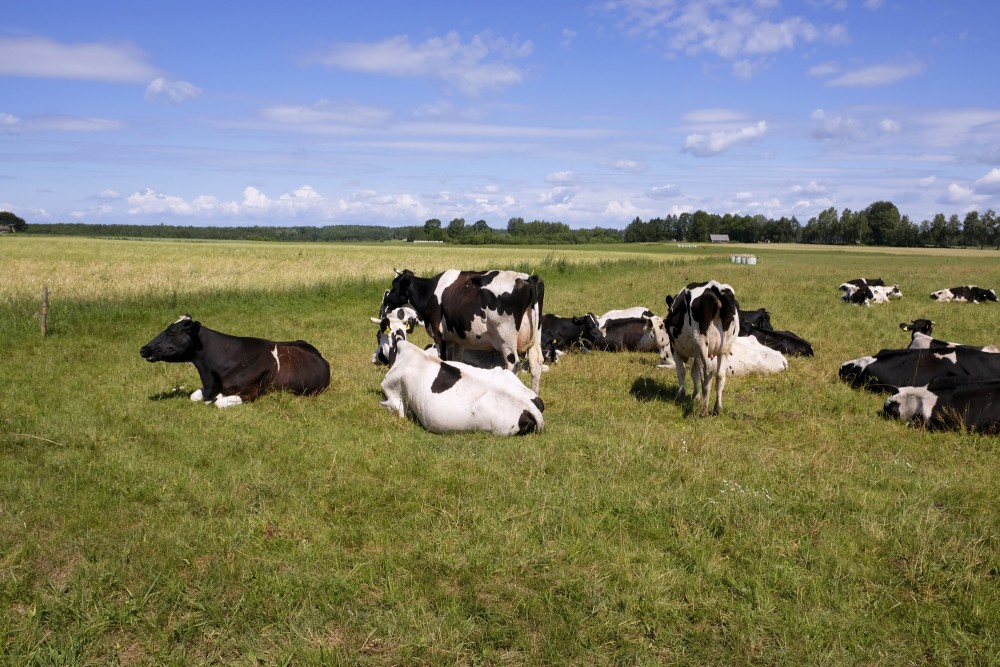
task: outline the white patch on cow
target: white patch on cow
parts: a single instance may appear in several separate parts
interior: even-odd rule
[[[272,356],[274,357],[276,364],[276,372],[280,372],[281,366],[279,356],[278,347],[276,344],[272,352]]]
[[[907,421],[920,420],[926,422],[930,420],[934,408],[938,400],[938,396],[928,390],[927,386],[915,387],[901,387],[898,392],[887,399],[884,404],[884,410],[888,410],[895,404],[900,419]]]
[[[190,395],[190,400],[194,401],[199,402],[203,401],[202,389],[198,389]]]
[[[947,360],[954,364],[958,363],[957,362],[957,352],[953,352],[949,353],[934,353],[933,356],[938,359]]]
[[[872,356],[868,356],[866,357],[860,358],[848,361],[841,364],[841,368],[851,365],[857,366],[859,371],[863,371],[867,366],[876,361],[876,357]]]
[[[728,374],[735,376],[741,376],[753,374],[772,374],[786,371],[788,366],[787,360],[781,353],[765,346],[752,336],[738,337],[733,341],[728,368]]]
[[[225,396],[221,393],[216,396],[215,403],[216,407],[221,408],[226,408],[242,404],[243,402],[239,395]]]
[[[637,306],[624,309],[611,310],[603,314],[597,318],[598,326],[602,333],[606,335],[606,328],[609,320],[636,319],[645,317],[647,312],[653,312],[644,306]]]

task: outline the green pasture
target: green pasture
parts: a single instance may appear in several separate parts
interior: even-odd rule
[[[536,248],[115,241],[0,238],[0,342],[0,665],[524,665],[990,665],[1000,663],[1000,521],[996,489],[1000,438],[928,431],[881,419],[882,396],[850,389],[836,378],[840,362],[909,342],[899,322],[930,317],[938,337],[973,344],[1000,343],[1000,305],[938,304],[928,293],[959,284],[1000,287],[1000,252],[748,246],[681,248],[671,245]],[[731,283],[742,306],[768,308],[776,326],[811,340],[817,356],[790,359],[788,371],[777,376],[729,379],[723,416],[698,418],[689,403],[675,403],[676,375],[657,368],[655,354],[571,354],[542,376],[545,432],[522,438],[431,434],[380,409],[382,370],[371,365],[377,307],[395,267],[428,272],[450,267],[531,269],[545,279],[545,311],[567,315],[643,304],[664,312],[664,296],[697,279]],[[226,333],[309,340],[332,362],[333,385],[317,398],[269,395],[254,403],[222,411],[187,400],[198,383],[194,367],[143,362],[137,349],[184,312]],[[904,299],[867,309],[840,303],[837,285],[849,278],[880,276],[901,286]],[[40,337],[41,286],[49,285],[48,337]],[[755,267],[728,261],[737,251],[757,254]]]

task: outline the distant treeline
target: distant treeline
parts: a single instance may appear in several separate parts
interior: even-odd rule
[[[70,223],[21,225],[20,232],[31,234],[125,238],[151,238],[309,242],[334,242],[431,241],[469,245],[496,244],[569,244],[659,242],[709,242],[711,235],[726,235],[731,241],[745,243],[807,243],[894,246],[1000,246],[1000,219],[991,208],[982,214],[972,210],[964,216],[938,214],[917,224],[900,214],[894,203],[879,201],[860,211],[827,209],[803,225],[795,217],[774,219],[763,216],[720,215],[699,211],[644,220],[637,217],[622,230],[606,228],[573,229],[561,222],[525,221],[521,218],[510,218],[505,229],[493,229],[482,219],[468,226],[463,218],[455,218],[446,225],[437,219],[431,219],[419,226],[389,227],[372,225],[216,227]]]

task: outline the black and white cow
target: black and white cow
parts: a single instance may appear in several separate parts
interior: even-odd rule
[[[538,392],[543,363],[541,321],[544,285],[540,277],[512,271],[469,271],[449,270],[432,277],[418,277],[408,269],[398,273],[383,299],[383,308],[393,309],[410,303],[424,323],[444,359],[461,361],[463,349],[495,350],[501,353],[505,368],[516,368],[520,353],[524,353],[528,361],[533,391]]]
[[[995,302],[998,300],[995,290],[991,289],[986,289],[971,285],[962,286],[939,290],[931,294],[929,298],[942,302],[963,302],[978,303],[990,301]]]
[[[961,377],[934,378],[926,386],[910,386],[902,387],[885,401],[882,411],[885,417],[905,420],[930,427],[962,430],[969,429],[989,434],[1000,433],[1000,378],[972,379]]]
[[[377,346],[372,358],[372,364],[390,365],[389,354],[391,343],[391,337],[394,332],[402,331],[407,338],[414,331],[416,327],[422,324],[415,310],[407,305],[392,309],[385,309],[380,318],[370,317],[371,322],[380,325],[376,334]]]
[[[970,346],[936,339],[931,336],[933,322],[926,319],[917,319],[910,323],[900,323],[900,329],[911,332],[911,341],[907,349],[939,349],[946,348],[967,347],[992,353],[1000,353],[1000,348],[994,345],[980,346]]]
[[[810,342],[788,330],[763,330],[753,325],[749,334],[762,344],[785,355],[794,356],[813,356],[814,352]]]
[[[561,317],[554,314],[546,314],[542,317],[541,324],[544,358],[553,362],[557,361],[557,353],[574,349],[581,349],[585,351],[592,349],[604,349],[606,346],[604,333],[600,329],[596,316],[590,312],[582,316],[566,317]]]
[[[677,400],[684,398],[686,369],[685,362],[692,360],[691,372],[694,397],[701,391],[701,416],[708,415],[709,393],[709,383],[714,375],[716,391],[715,414],[722,413],[722,396],[728,370],[729,356],[739,329],[738,304],[731,286],[713,280],[706,283],[692,283],[680,290],[675,298],[666,297],[669,307],[667,319],[667,329],[672,348],[679,386]]]
[[[751,335],[753,326],[764,331],[772,331],[773,327],[770,318],[769,312],[764,308],[760,308],[755,310],[747,310],[741,309],[739,312],[739,319],[740,323],[739,336],[747,336]]]
[[[522,435],[543,430],[544,422],[542,414],[544,406],[537,394],[525,386],[511,371],[500,368],[483,369],[460,362],[444,361],[432,350],[425,350],[399,337],[393,337],[392,365],[381,384],[386,397],[379,405],[402,418],[410,412],[424,428],[435,433],[487,431],[497,435]]]
[[[839,286],[843,293],[840,298],[842,301],[859,305],[869,305],[869,302],[874,301],[875,297],[871,287],[867,285],[855,285],[849,282],[845,282]]]
[[[315,347],[301,340],[280,342],[259,338],[234,336],[214,331],[185,314],[139,350],[140,355],[149,362],[191,362],[196,368],[203,386],[190,395],[191,400],[204,402],[222,408],[249,402],[270,391],[283,390],[300,395],[317,394],[326,389],[330,380],[330,366]]]
[[[898,285],[887,286],[869,285],[869,289],[872,294],[872,301],[875,303],[885,303],[893,299],[901,299],[903,295]]]
[[[844,362],[839,369],[839,378],[855,387],[861,387],[874,391],[894,391],[907,386],[925,386],[934,379],[953,376],[971,378],[980,378],[1000,377],[1000,355],[965,346],[951,348],[882,350],[875,355]]]
[[[650,309],[644,306],[637,306],[624,309],[617,309],[606,312],[597,318],[599,327],[605,336],[607,351],[626,351],[657,352],[660,357],[659,368],[673,368],[672,352],[664,320]]]
[[[605,349],[615,352],[620,351],[657,352],[660,358],[659,368],[673,368],[673,362],[669,339],[666,329],[665,323],[661,317],[652,315],[641,317],[629,317],[608,319],[603,330],[605,338]]]

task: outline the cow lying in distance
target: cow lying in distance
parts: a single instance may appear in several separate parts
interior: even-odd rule
[[[541,330],[540,322],[545,286],[539,277],[512,271],[469,271],[449,270],[432,277],[417,277],[410,269],[398,273],[383,298],[383,308],[393,308],[410,304],[424,323],[442,357],[460,361],[465,349],[499,351],[506,369],[516,368],[520,353],[524,353],[529,363],[533,391],[538,392],[543,362]]]
[[[734,339],[738,337],[739,324],[738,305],[732,287],[712,280],[706,283],[692,283],[684,288],[673,299],[668,295],[666,299],[669,307],[667,329],[672,348],[679,385],[677,400],[683,399],[685,392],[686,361],[692,360],[691,372],[694,397],[701,391],[701,416],[708,415],[709,393],[709,383],[714,375],[716,390],[715,414],[720,414],[722,410],[722,396],[728,370],[729,359]]]
[[[900,323],[900,329],[911,332],[911,341],[907,349],[933,349],[967,347],[992,353],[1000,353],[1000,348],[994,345],[982,346],[969,346],[957,343],[944,341],[934,338],[930,335],[932,330],[933,322],[926,319],[917,319],[910,323]]]
[[[523,435],[542,430],[544,422],[542,414],[544,406],[537,394],[526,387],[511,371],[500,368],[482,369],[459,362],[444,361],[432,350],[425,350],[399,337],[393,336],[392,365],[381,384],[386,397],[381,406],[401,417],[410,412],[425,429],[434,433],[488,431],[496,435]]]
[[[942,302],[964,302],[977,303],[990,301],[995,302],[998,300],[995,290],[980,288],[976,286],[968,285],[964,286],[956,287],[936,291],[931,294],[929,298]]]
[[[649,316],[615,319],[608,319],[604,328],[606,349],[610,351],[621,351],[658,352],[660,359],[659,367],[666,368],[674,367],[670,343],[665,324],[661,317],[654,315]]]
[[[867,285],[856,286],[850,283],[842,283],[839,288],[844,292],[840,297],[842,301],[854,304],[868,306],[870,301],[874,301],[875,296],[871,288]]]
[[[1000,434],[1000,378],[974,379],[955,377],[944,377],[931,380],[926,386],[912,386],[902,387],[885,401],[882,414],[887,418],[901,419],[934,428],[940,428],[964,430],[969,429],[988,434]]]
[[[764,345],[752,336],[738,336],[733,341],[727,369],[728,374],[734,376],[744,376],[754,374],[774,374],[787,370],[788,363],[782,353]]]
[[[591,312],[585,315],[572,317],[561,317],[554,314],[546,314],[542,316],[541,325],[544,358],[552,362],[556,362],[558,353],[574,349],[581,349],[585,351],[592,349],[605,349],[606,345],[604,335],[600,328],[596,317]]]
[[[303,341],[277,342],[261,338],[241,337],[221,333],[203,326],[185,314],[139,350],[140,355],[149,362],[191,362],[198,370],[202,387],[190,395],[191,400],[204,402],[222,408],[249,402],[270,391],[282,390],[301,395],[317,394],[326,389],[330,380],[330,365],[313,346]]]
[[[869,285],[869,288],[872,294],[872,301],[875,303],[885,303],[892,299],[900,299],[903,295],[898,285],[886,286],[875,286]]]
[[[844,362],[839,369],[839,378],[857,388],[865,388],[872,391],[896,391],[903,386],[925,386],[934,379],[951,376],[979,379],[1000,377],[1000,355],[965,346],[951,348],[882,350],[875,355]]]

